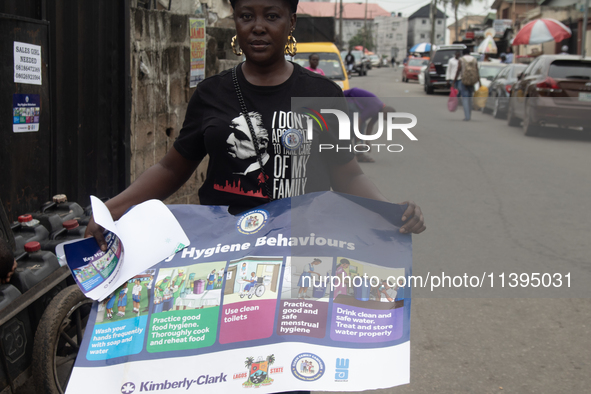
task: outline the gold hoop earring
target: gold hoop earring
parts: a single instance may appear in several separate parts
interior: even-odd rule
[[[296,40],[290,32],[285,48],[285,54],[291,56],[295,56],[297,52],[297,42]]]
[[[236,42],[237,37],[236,35],[232,37],[231,41],[231,45],[233,53],[237,56],[241,56],[243,53],[243,52]]]

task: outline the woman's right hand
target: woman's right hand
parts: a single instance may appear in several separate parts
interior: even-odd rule
[[[104,228],[96,223],[93,215],[89,222],[85,231],[84,238],[88,238],[93,237],[95,238],[99,246],[102,251],[107,251],[107,244],[104,238]]]

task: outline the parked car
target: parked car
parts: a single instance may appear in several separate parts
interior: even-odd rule
[[[517,80],[517,76],[526,69],[527,65],[523,64],[508,64],[493,80],[488,87],[489,93],[485,106],[483,109],[483,113],[491,113],[496,118],[505,118],[508,104],[512,86]]]
[[[312,43],[298,43],[297,48],[298,49],[297,53],[293,59],[294,62],[299,64],[304,67],[309,66],[309,56],[313,53],[319,54],[319,63],[318,68],[322,69],[326,77],[332,80],[344,90],[349,89],[349,82],[345,66],[339,54],[339,51],[335,44],[330,42],[314,42]]]
[[[502,63],[483,62],[479,63],[480,85],[489,88],[490,84],[494,79],[507,65]]]
[[[447,65],[450,58],[454,56],[456,51],[461,51],[467,47],[462,44],[455,44],[453,45],[443,45],[437,47],[432,59],[429,62],[429,66],[424,72],[425,80],[424,89],[427,94],[433,94],[434,90],[439,89],[449,89],[450,87],[446,78]]]
[[[377,67],[377,68],[381,67],[381,60],[379,56],[377,55],[369,55],[368,58],[370,62],[371,67]]]
[[[549,125],[555,125],[563,128],[570,127],[581,127],[591,131],[591,57],[582,58],[574,55],[542,55],[535,59],[518,78],[512,89],[508,111],[508,124],[517,127],[522,119],[524,134],[530,136],[538,134],[542,126]]]
[[[367,75],[367,70],[369,70],[371,66],[369,66],[369,59],[364,55],[362,51],[358,50],[354,50],[350,52],[355,58],[355,62],[353,70],[355,72],[361,76]],[[342,51],[341,54],[342,59],[345,59],[349,51]]]
[[[404,67],[402,73],[402,81],[407,82],[412,79],[413,80],[418,80],[419,78],[418,76],[423,66],[427,66],[429,63],[429,57],[424,57],[422,58],[409,58],[408,62]]]

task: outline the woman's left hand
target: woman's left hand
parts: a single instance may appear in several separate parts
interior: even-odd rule
[[[406,234],[411,233],[418,234],[423,232],[426,228],[423,215],[421,211],[420,207],[411,201],[406,201],[400,204],[408,204],[407,208],[404,212],[402,217],[402,221],[405,222],[399,231]]]

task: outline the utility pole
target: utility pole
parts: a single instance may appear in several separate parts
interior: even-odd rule
[[[583,59],[586,55],[586,37],[588,20],[588,16],[589,0],[586,0],[585,5],[584,17],[583,21],[582,34],[582,48],[581,52]]]
[[[435,43],[435,28],[436,10],[437,0],[431,0],[430,13],[431,30],[430,35],[430,57],[432,60],[433,56],[434,49]]]
[[[363,45],[363,52],[362,56],[364,56],[366,47],[368,31],[367,22],[368,1],[369,0],[366,0],[365,7],[364,26]]]
[[[340,0],[339,20],[339,41],[343,48],[344,50],[345,42],[344,44],[343,27],[343,0]],[[348,49],[350,48],[345,48]]]

